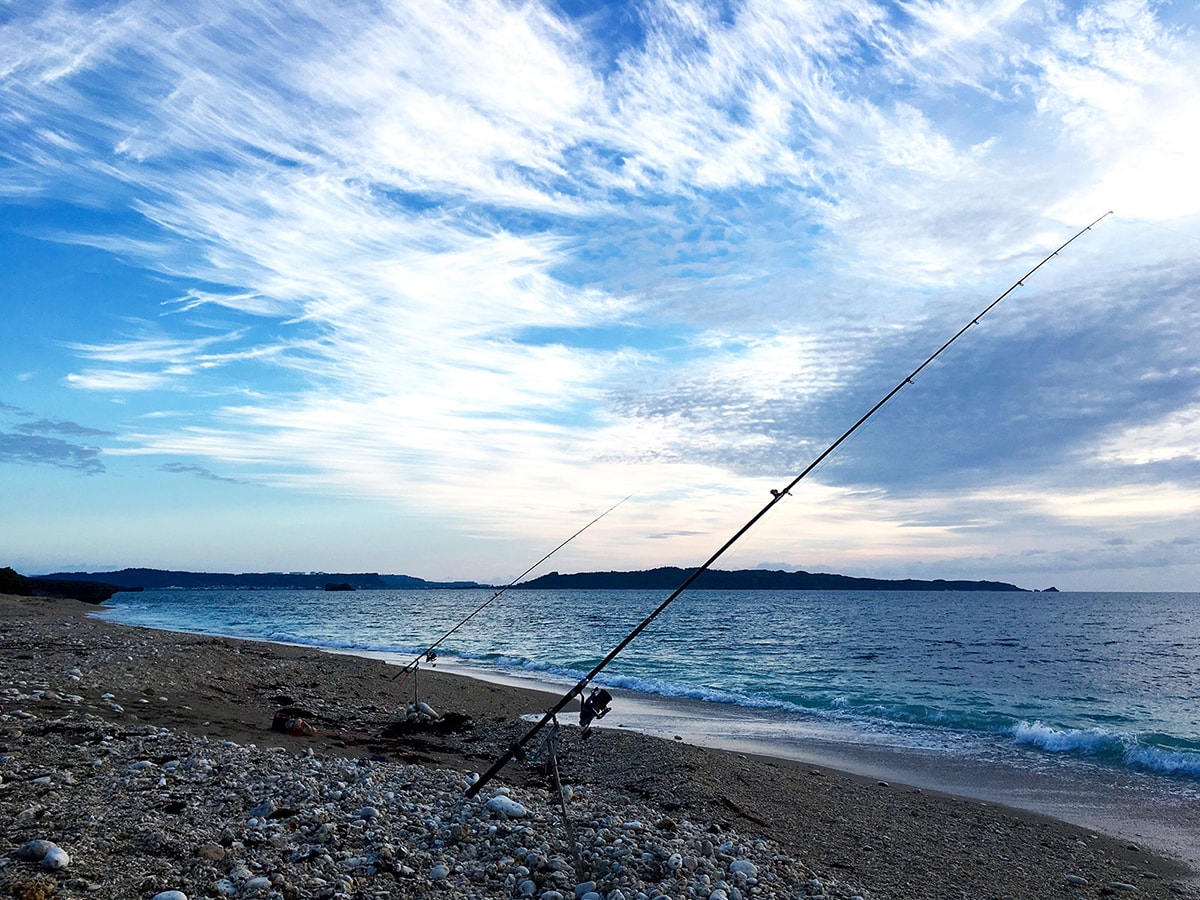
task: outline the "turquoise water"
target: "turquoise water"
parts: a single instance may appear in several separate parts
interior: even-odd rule
[[[597,678],[620,699],[621,691],[708,701],[716,712],[733,707],[779,722],[819,724],[826,734],[848,733],[886,745],[920,746],[959,756],[1009,754],[1014,764],[1036,765],[1039,757],[1146,774],[1194,795],[1200,772],[1200,594],[693,591],[681,597]],[[391,655],[406,663],[491,595],[488,591],[164,591],[117,594],[100,617],[128,624]],[[513,591],[506,594],[438,648],[444,659],[481,671],[572,685],[664,598],[660,591]]]

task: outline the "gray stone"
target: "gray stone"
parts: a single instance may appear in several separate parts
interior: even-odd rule
[[[28,841],[21,846],[17,851],[17,855],[19,859],[39,862],[43,860],[49,851],[56,848],[56,844],[47,840],[37,839]]]

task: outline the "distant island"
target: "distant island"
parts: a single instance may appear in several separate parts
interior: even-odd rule
[[[33,582],[53,582],[62,585],[72,582],[100,583],[116,590],[153,590],[176,589],[201,590],[370,590],[493,589],[497,586],[468,581],[434,582],[407,575],[324,573],[202,573],[136,568],[107,572],[60,572],[28,579]],[[1022,592],[1027,590],[1012,584],[982,580],[961,580],[877,579],[834,574],[753,569],[732,571],[706,570],[691,587],[700,590],[844,590],[867,591],[991,591]],[[513,589],[671,590],[681,585],[693,570],[676,567],[660,567],[648,570],[592,572],[571,574],[551,573],[514,585]]]
[[[709,570],[701,574],[690,587],[699,590],[844,590],[867,591],[992,591],[1023,592],[1027,589],[1006,583],[991,581],[956,580],[881,579],[799,571],[750,569],[731,571]],[[515,586],[522,589],[639,589],[670,590],[678,587],[694,571],[675,567],[660,567],[651,570],[595,572],[563,575],[555,571]]]
[[[490,586],[469,581],[434,582],[406,575],[383,575],[376,573],[203,573],[142,568],[127,568],[117,571],[96,573],[76,572],[59,572],[37,577],[33,580],[80,581],[97,581],[117,586],[122,590],[153,590],[176,589],[200,590],[217,589],[266,590],[293,589],[324,591],[331,583],[341,590],[361,590],[384,589],[399,590],[485,588]]]

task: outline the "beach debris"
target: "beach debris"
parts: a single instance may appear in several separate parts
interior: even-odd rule
[[[21,879],[4,886],[15,900],[49,900],[57,893],[57,883],[54,878],[47,876],[38,876],[33,878]]]
[[[440,718],[440,716],[429,704],[424,701],[418,701],[415,705],[415,711],[431,720],[435,720]]]
[[[468,716],[462,713],[452,712],[437,714],[433,717],[419,709],[417,705],[411,705],[405,710],[401,710],[396,720],[388,724],[382,729],[381,736],[386,739],[398,739],[421,734],[437,734],[444,735],[457,734],[473,729],[476,723]],[[431,707],[428,713],[434,713]]]
[[[276,711],[273,716],[270,731],[296,737],[313,735],[317,732],[308,720],[314,718],[314,714],[294,707],[287,707]]]

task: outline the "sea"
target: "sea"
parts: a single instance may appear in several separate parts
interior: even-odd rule
[[[697,591],[683,594],[613,660],[594,681],[615,698],[601,727],[631,728],[671,739],[835,768],[924,790],[936,790],[1047,814],[1155,848],[1200,866],[1200,593]],[[96,616],[122,624],[307,646],[407,664],[457,626],[437,648],[437,668],[486,680],[564,692],[602,659],[666,597],[659,591],[513,590],[392,591],[174,590],[117,593]]]

